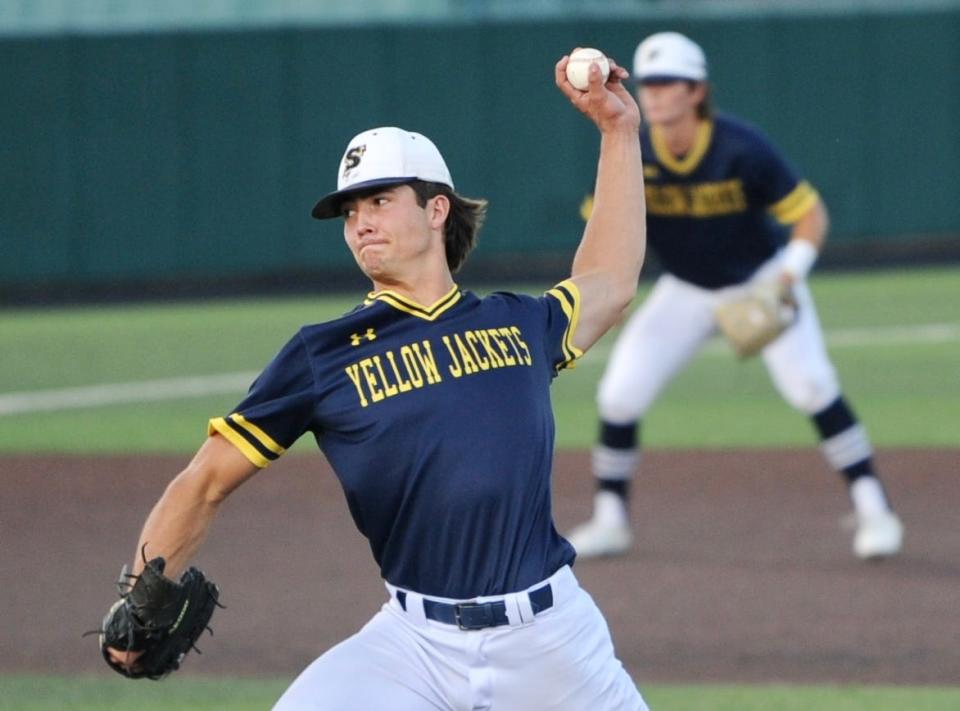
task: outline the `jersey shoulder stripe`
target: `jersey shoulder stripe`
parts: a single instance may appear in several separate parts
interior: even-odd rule
[[[208,425],[208,436],[216,432],[223,436],[241,451],[248,460],[259,468],[264,468],[286,451],[286,450],[261,429],[237,412],[225,417],[212,418]]]
[[[801,181],[792,191],[769,208],[770,213],[781,223],[787,225],[795,223],[814,206],[818,198],[818,192],[806,181]]]
[[[567,318],[568,323],[563,335],[562,348],[565,360],[559,363],[556,367],[557,371],[566,368],[573,368],[575,360],[583,356],[583,352],[573,344],[572,339],[578,325],[580,313],[581,297],[579,290],[574,282],[570,280],[565,280],[546,292],[550,296],[557,300]]]

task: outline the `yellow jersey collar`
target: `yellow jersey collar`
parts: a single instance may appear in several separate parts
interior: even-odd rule
[[[432,321],[448,310],[462,298],[462,293],[455,283],[451,290],[431,305],[426,306],[390,290],[385,290],[368,293],[364,304],[369,305],[377,301],[383,302],[401,311],[428,321]]]
[[[651,142],[656,158],[665,167],[678,175],[687,175],[694,171],[700,163],[710,146],[714,127],[713,121],[709,119],[699,122],[693,146],[689,152],[682,158],[677,158],[672,154],[667,146],[664,134],[661,128],[657,126],[651,126],[650,132]]]

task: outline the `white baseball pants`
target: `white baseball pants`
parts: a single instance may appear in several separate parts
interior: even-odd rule
[[[274,707],[274,711],[435,711],[647,711],[646,704],[615,654],[606,622],[589,594],[580,587],[570,567],[564,567],[547,581],[552,587],[554,604],[534,617],[525,592],[480,599],[505,601],[510,625],[467,631],[424,617],[423,597],[406,590],[405,611],[397,601],[396,588],[388,587],[392,597],[361,631],[329,650],[310,665],[293,683]]]
[[[718,330],[714,313],[717,304],[740,297],[756,282],[775,279],[780,270],[778,254],[760,268],[747,283],[716,290],[703,289],[666,273],[659,278],[649,296],[630,318],[619,334],[598,389],[598,406],[601,419],[612,424],[629,424],[643,417],[666,386]],[[787,403],[804,414],[811,415],[822,410],[840,395],[840,387],[836,373],[827,353],[813,298],[806,283],[802,282],[793,287],[798,306],[798,320],[762,352],[763,361],[776,388]]]

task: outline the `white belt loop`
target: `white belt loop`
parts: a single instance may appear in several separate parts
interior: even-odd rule
[[[568,565],[561,568],[549,579],[552,587],[554,607],[556,607],[573,597],[579,587],[579,583],[572,569]]]
[[[403,614],[414,624],[420,626],[426,626],[427,624],[423,603],[423,596],[419,594],[401,589],[394,586],[387,582],[385,583],[390,599],[392,605],[396,605]],[[402,597],[403,603],[400,602]]]
[[[422,595],[418,593],[407,591],[406,596],[406,612],[411,621],[418,626],[427,626],[427,621],[424,609],[423,601],[424,599]]]
[[[512,627],[521,624],[523,622],[518,605],[518,596],[512,595],[507,595],[501,599],[504,604],[506,617],[508,621],[508,625]]]
[[[520,619],[521,623],[528,623],[533,621],[535,616],[528,593],[525,592],[515,596]]]

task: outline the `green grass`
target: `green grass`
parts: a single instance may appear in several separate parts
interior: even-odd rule
[[[10,676],[0,678],[0,711],[146,711],[167,711],[171,709],[251,711],[269,709],[290,681],[243,679],[205,679],[193,677],[175,677],[159,683],[147,681],[134,682],[112,677],[66,677]],[[760,685],[756,686],[704,685],[687,686],[649,685],[641,690],[653,711],[797,711],[815,708],[822,711],[943,711],[960,708],[960,689],[904,687],[821,686]]]
[[[813,278],[812,286],[832,357],[846,395],[865,422],[877,446],[960,446],[960,339],[937,342],[899,342],[831,345],[831,333],[946,323],[960,330],[960,314],[955,303],[960,290],[960,268],[823,275]],[[739,363],[722,343],[716,342],[690,364],[666,389],[644,422],[644,439],[649,447],[759,447],[808,445],[815,440],[809,420],[786,406],[775,391],[759,359]],[[559,377],[553,391],[558,424],[558,440],[562,446],[586,447],[593,443],[595,424],[583,425],[585,411],[595,418],[594,392],[615,334],[608,334],[577,367],[580,377]]]
[[[693,362],[663,393],[644,422],[644,440],[649,447],[760,447],[805,445],[814,441],[814,432],[808,419],[787,406],[776,393],[760,361],[738,362],[730,354],[714,349]],[[868,427],[873,441],[880,446],[957,446],[960,442],[960,383],[956,364],[960,362],[960,343],[899,345],[882,348],[867,346],[831,348],[831,356],[839,372],[845,394]],[[561,377],[555,385],[554,400],[560,445],[582,447],[592,444],[596,427],[582,424],[586,413],[595,418],[595,389],[606,361],[591,351],[578,368],[581,378]]]
[[[175,304],[0,311],[0,393],[210,374],[258,371],[300,325],[341,315],[355,304],[358,295],[344,297],[215,301]],[[960,339],[940,341],[831,345],[830,350],[848,396],[878,446],[957,446],[960,442]],[[814,440],[809,421],[781,403],[758,360],[739,364],[719,342],[705,352],[671,384],[646,419],[644,439],[649,447],[755,447],[808,445]],[[193,452],[204,437],[207,418],[227,412],[243,396],[241,392],[160,402],[0,416],[0,452]],[[812,283],[827,334],[929,324],[960,325],[955,296],[960,293],[960,268],[818,275]],[[569,373],[562,374],[553,389],[560,447],[587,447],[595,434],[595,389],[615,334],[611,332]],[[314,445],[305,437],[297,447],[306,452]],[[523,289],[532,293],[544,288],[540,285]]]
[[[0,311],[0,360],[5,364],[0,375],[0,392],[82,385],[110,382],[260,369],[300,325],[336,317],[355,306],[357,299],[342,297],[319,299],[273,299],[196,302],[167,304],[105,306],[85,308],[29,309]]]
[[[139,711],[167,711],[177,709],[189,709],[193,711],[220,711],[226,709],[237,711],[269,709],[292,680],[219,679],[173,678],[158,682],[147,680],[135,681],[125,680],[111,673],[110,677],[80,677],[16,676],[0,677],[0,711],[125,711],[133,708]]]

